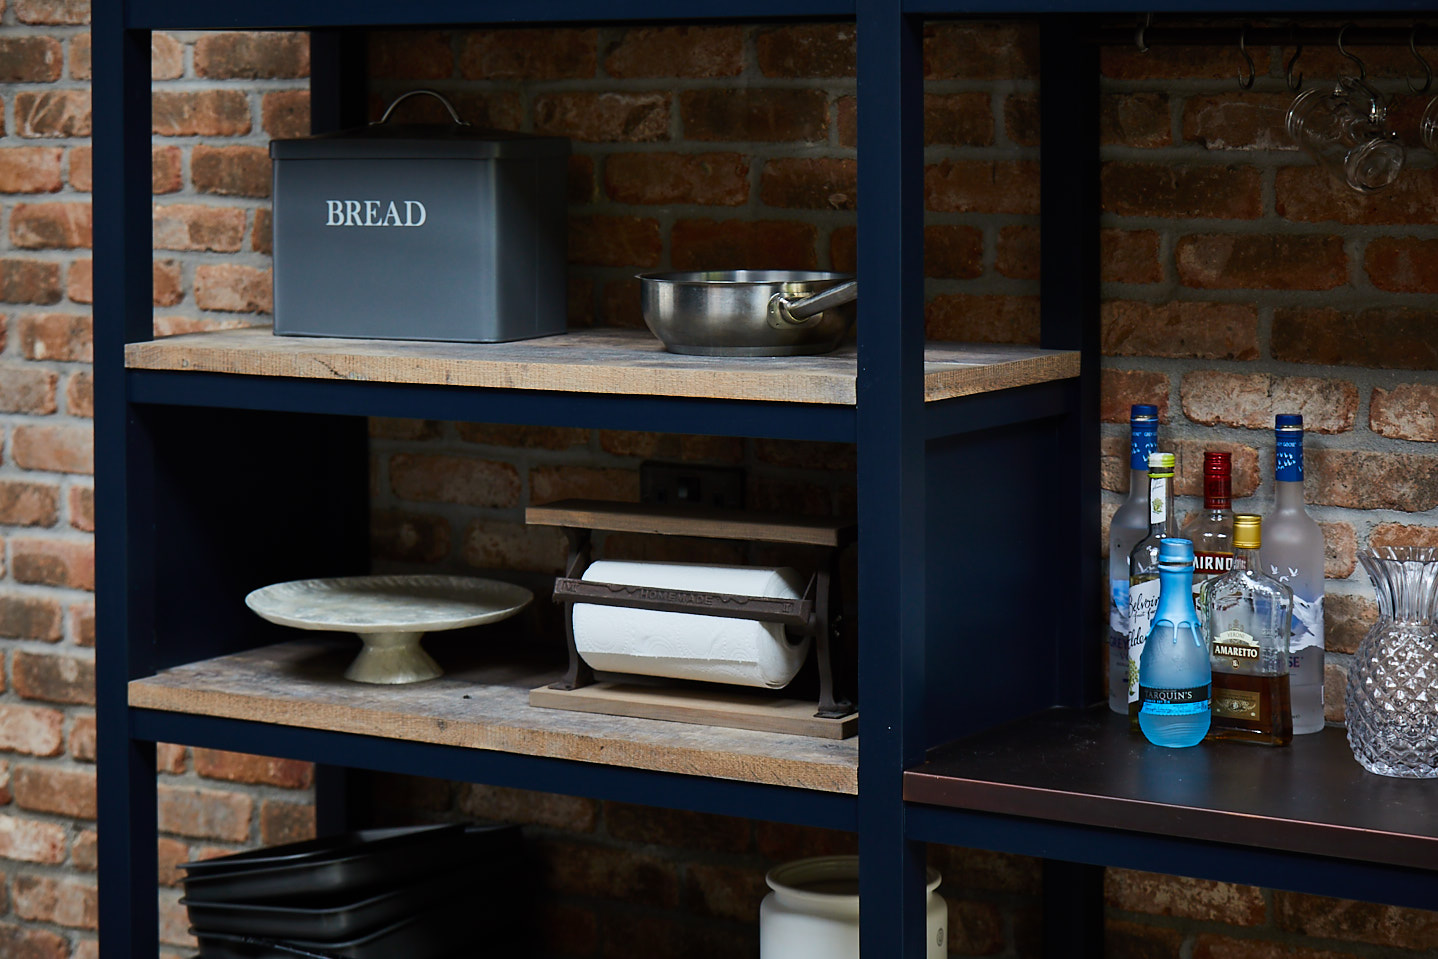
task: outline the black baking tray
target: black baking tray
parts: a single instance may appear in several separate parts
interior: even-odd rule
[[[323,908],[347,905],[383,890],[412,884],[452,870],[479,857],[501,856],[518,848],[519,828],[508,824],[470,825],[455,824],[437,827],[407,827],[403,829],[367,830],[183,865],[185,897],[210,903],[279,903]]]
[[[448,959],[461,953],[462,947],[468,944],[472,953],[474,943],[484,937],[484,930],[474,926],[456,905],[445,905],[398,921],[362,936],[340,942],[322,942],[274,937],[205,932],[198,929],[191,930],[199,942],[201,959],[294,959],[298,956],[320,957],[332,959]]]

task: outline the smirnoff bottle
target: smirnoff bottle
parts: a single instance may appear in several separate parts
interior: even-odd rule
[[[1260,556],[1263,572],[1289,586],[1295,595],[1289,644],[1289,660],[1294,734],[1315,733],[1323,727],[1324,639],[1323,601],[1324,595],[1324,542],[1321,530],[1305,510],[1303,492],[1302,415],[1284,414],[1276,415],[1275,476],[1275,506],[1264,522],[1265,531]]]
[[[1288,640],[1293,597],[1290,587],[1263,573],[1257,560],[1262,538],[1260,516],[1246,514],[1234,516],[1233,563],[1231,571],[1205,582],[1202,592],[1202,604],[1210,646],[1212,673],[1211,727],[1209,738],[1286,746],[1293,738],[1288,659]]]
[[[1194,593],[1196,598],[1204,582],[1228,571],[1233,564],[1233,515],[1231,511],[1231,453],[1218,451],[1204,451],[1204,507],[1202,512],[1194,514],[1183,526],[1180,535],[1191,540],[1194,547]]]
[[[1109,572],[1111,603],[1109,639],[1109,705],[1113,712],[1124,715],[1129,712],[1128,623],[1129,591],[1129,558],[1132,548],[1149,533],[1148,457],[1157,447],[1157,406],[1137,403],[1131,407],[1131,438],[1129,491],[1127,498],[1112,517],[1109,535]]]
[[[1180,538],[1164,538],[1159,546],[1158,563],[1161,590],[1159,604],[1140,659],[1140,706],[1137,723],[1147,739],[1158,746],[1187,747],[1200,743],[1210,728],[1211,661],[1193,600],[1191,584],[1193,553],[1191,541]]]
[[[1150,454],[1148,476],[1149,534],[1134,547],[1129,556],[1130,576],[1128,638],[1129,716],[1136,726],[1139,709],[1139,667],[1146,639],[1152,626],[1161,591],[1159,558],[1161,540],[1175,536],[1177,527],[1175,514],[1172,508],[1175,454],[1156,452]],[[1191,577],[1191,555],[1188,571]]]

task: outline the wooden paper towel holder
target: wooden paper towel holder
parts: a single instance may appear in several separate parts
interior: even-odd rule
[[[691,507],[674,508],[584,500],[567,500],[526,509],[526,523],[562,527],[570,546],[564,576],[556,579],[553,600],[564,605],[568,668],[560,681],[530,691],[531,706],[746,729],[843,740],[857,732],[858,715],[849,690],[853,689],[840,623],[837,584],[840,552],[855,540],[855,523]],[[598,680],[577,651],[573,626],[574,603],[691,613],[781,624],[793,634],[812,636],[819,681],[818,704],[749,688],[680,681],[670,684]],[[800,600],[600,583],[581,579],[592,560],[592,532],[598,530],[793,544],[815,547],[822,555]]]

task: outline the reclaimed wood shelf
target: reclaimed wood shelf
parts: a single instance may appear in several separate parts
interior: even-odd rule
[[[852,541],[857,525],[851,520],[834,520],[794,515],[688,506],[676,507],[591,500],[570,499],[525,509],[526,524],[666,535],[680,535],[762,542],[789,543],[837,548]]]
[[[958,809],[1428,870],[1438,863],[1438,781],[1396,779],[1367,773],[1353,758],[1342,729],[1326,729],[1317,734],[1297,736],[1287,748],[1208,743],[1189,749],[1158,748],[1130,730],[1128,721],[1100,706],[1084,711],[1054,709],[933,751],[927,763],[904,774],[904,798],[910,802]]]
[[[126,345],[125,356],[128,369],[220,373],[253,376],[531,390],[853,406],[856,402],[857,352],[852,343],[826,355],[793,357],[704,357],[669,354],[648,331],[627,329],[578,330],[566,334],[507,343],[485,344],[276,336],[266,326],[174,336]],[[930,402],[1069,378],[1079,375],[1079,353],[997,344],[929,343],[925,351],[924,396]]]
[[[341,671],[357,649],[351,642],[307,638],[175,667],[128,683],[130,707],[374,736],[853,795],[857,793],[858,738],[843,741],[530,707],[529,690],[559,677],[559,672],[526,665],[466,665],[440,660],[448,671],[440,679],[404,686],[374,686],[343,680]]]

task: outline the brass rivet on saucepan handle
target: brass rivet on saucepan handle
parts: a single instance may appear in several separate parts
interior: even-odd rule
[[[770,299],[769,306],[768,322],[771,327],[781,329],[804,325],[810,319],[828,309],[854,301],[857,297],[857,280],[851,280],[810,296],[787,296],[777,293]]]

